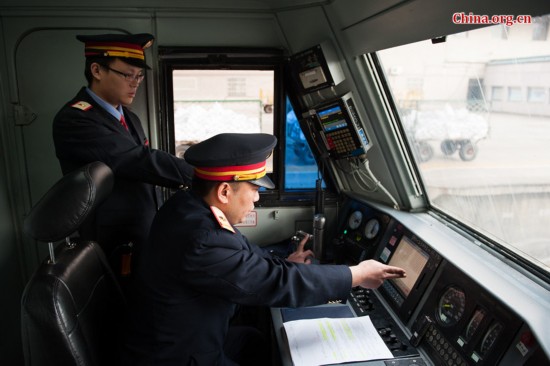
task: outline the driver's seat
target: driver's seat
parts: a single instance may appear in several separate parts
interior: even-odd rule
[[[122,292],[99,245],[95,242],[69,238],[79,227],[86,218],[111,192],[114,179],[111,169],[101,162],[93,162],[61,178],[32,209],[25,221],[24,228],[26,233],[34,239],[49,244],[50,256],[42,263],[26,286],[22,297],[21,314],[23,350],[26,365],[94,365],[98,366],[119,364],[118,353],[120,323],[124,314],[125,302]],[[66,240],[55,248],[52,243]]]

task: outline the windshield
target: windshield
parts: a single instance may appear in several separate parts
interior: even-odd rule
[[[401,121],[414,155],[431,205],[527,259],[545,271],[550,272],[550,65],[549,16],[532,18],[531,24],[499,25],[447,36],[445,42],[433,44],[430,40],[380,51],[377,54],[400,116]]]

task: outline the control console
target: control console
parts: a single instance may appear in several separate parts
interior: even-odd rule
[[[350,292],[349,303],[357,316],[369,316],[380,335],[396,359],[383,361],[388,365],[399,365],[401,360],[414,360],[413,364],[422,364],[422,357],[428,357],[435,365],[458,365],[463,366],[548,364],[548,358],[539,346],[529,327],[518,314],[483,286],[483,278],[473,278],[467,274],[468,268],[459,268],[448,259],[444,259],[434,248],[395,218],[379,212],[355,201],[349,201],[339,235],[332,241],[336,248],[340,248],[341,263],[356,263],[363,260],[374,259],[383,263],[404,268],[407,274],[404,278],[388,279],[376,290],[355,288]]]
[[[395,357],[418,356],[416,348],[412,346],[405,335],[389,314],[387,310],[377,297],[372,290],[357,287],[352,290],[348,300],[357,316],[369,316],[374,326],[389,349]]]
[[[423,345],[432,358],[441,364],[450,365],[493,365],[497,363],[520,329],[522,322],[512,311],[492,297],[489,293],[450,263],[445,261],[442,272],[413,325],[411,342],[415,345]]]

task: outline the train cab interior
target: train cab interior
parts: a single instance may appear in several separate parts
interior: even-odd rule
[[[255,208],[237,228],[254,244],[277,249],[292,247],[303,232],[312,233],[317,266],[330,263],[354,265],[368,258],[407,269],[406,279],[387,280],[376,290],[353,288],[345,302],[330,305],[347,308],[352,317],[369,317],[392,358],[353,361],[358,365],[550,365],[550,112],[550,5],[547,1],[325,0],[167,0],[152,2],[143,0],[79,1],[0,0],[0,223],[0,314],[6,315],[0,328],[0,363],[7,365],[36,365],[22,341],[21,300],[26,286],[41,264],[65,244],[66,226],[56,236],[34,235],[25,228],[37,205],[63,176],[54,148],[51,123],[60,107],[85,85],[83,47],[74,37],[79,34],[153,34],[156,40],[144,53],[150,66],[130,108],[140,119],[151,146],[184,158],[187,148],[220,132],[270,133],[279,140],[268,162],[268,174],[277,187],[262,190]],[[273,308],[268,311],[274,365],[308,365],[290,350],[284,334],[285,309]],[[74,202],[69,189],[56,190],[61,201]],[[175,190],[163,189],[163,197],[168,200]]]

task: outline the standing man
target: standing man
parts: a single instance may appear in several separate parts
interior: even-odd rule
[[[121,247],[131,243],[137,251],[147,236],[152,220],[161,202],[155,186],[176,188],[188,185],[192,178],[192,168],[183,160],[163,151],[151,149],[140,120],[129,108],[145,75],[145,69],[151,69],[145,62],[144,50],[152,44],[154,37],[149,34],[104,34],[100,35],[77,35],[77,39],[83,43],[86,60],[84,73],[89,85],[80,90],[77,95],[62,107],[55,117],[53,124],[53,137],[57,157],[64,175],[92,161],[102,161],[113,170],[115,177],[114,187],[111,195],[98,209],[90,220],[82,226],[80,236],[98,241],[116,269],[120,264],[123,274],[129,270],[128,256],[121,262],[117,255]]]
[[[311,251],[304,251],[305,237],[300,244],[297,251],[286,259],[274,257],[261,248],[250,244],[234,225],[243,221],[258,200],[260,187],[271,189],[275,186],[266,174],[266,161],[276,143],[276,138],[268,134],[220,134],[190,147],[185,154],[186,160],[196,167],[192,190],[178,192],[168,200],[155,217],[149,238],[144,248],[144,256],[148,259],[140,263],[137,270],[137,281],[140,298],[132,302],[134,306],[124,355],[126,365],[266,365],[270,355],[269,348],[265,350],[253,332],[236,331],[229,325],[238,305],[274,307],[297,307],[324,304],[331,300],[346,299],[353,286],[376,288],[386,279],[406,276],[404,270],[371,260],[362,262],[356,266],[308,264]]]

